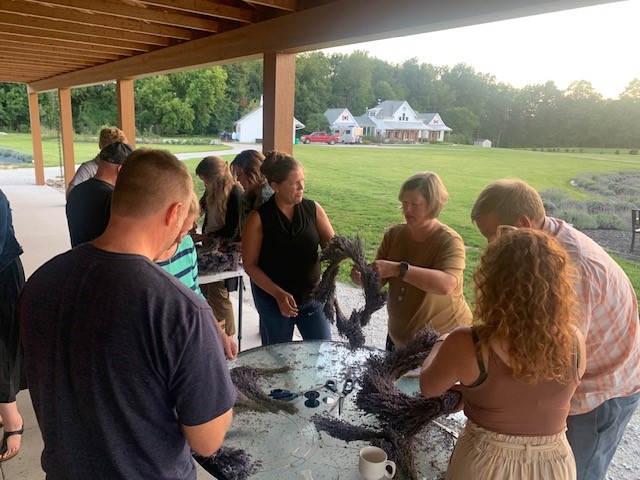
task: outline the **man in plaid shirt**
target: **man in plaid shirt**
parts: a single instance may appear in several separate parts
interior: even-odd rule
[[[567,420],[567,435],[575,456],[579,480],[604,480],[609,464],[623,435],[624,431],[640,400],[640,324],[638,314],[638,302],[631,282],[619,265],[594,241],[562,220],[547,217],[539,195],[532,187],[520,180],[499,180],[491,184],[481,192],[472,209],[471,218],[485,237],[490,240],[494,236],[499,225],[505,225],[541,229],[563,242],[578,275],[576,287],[579,310],[579,325],[586,340],[586,371],[572,399],[570,414]]]

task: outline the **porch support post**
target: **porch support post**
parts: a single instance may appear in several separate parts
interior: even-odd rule
[[[293,152],[293,123],[295,91],[295,54],[272,52],[266,52],[264,56],[263,79],[263,151],[276,150],[289,154]]]
[[[36,185],[45,185],[44,172],[44,168],[43,153],[41,133],[40,119],[38,99],[38,93],[34,92],[35,93],[28,92],[28,99],[30,119],[30,123],[33,149],[35,177]]]
[[[135,109],[134,88],[133,79],[122,79],[117,80],[116,89],[117,97],[118,119],[118,127],[123,131],[127,138],[128,143],[135,148]]]
[[[72,121],[71,95],[70,88],[62,88],[58,90],[60,117],[60,122],[64,170],[64,179],[66,187],[75,174],[75,162],[73,144],[74,135]]]

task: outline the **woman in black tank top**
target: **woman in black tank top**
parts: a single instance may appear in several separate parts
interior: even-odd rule
[[[331,333],[327,320],[322,311],[323,306],[311,301],[311,292],[320,280],[319,246],[324,247],[335,233],[323,208],[313,201],[303,198],[304,184],[304,172],[301,165],[293,157],[277,152],[268,152],[261,169],[274,192],[273,196],[256,211],[252,212],[243,230],[242,252],[244,268],[251,278],[254,301],[260,317],[260,332],[263,345],[291,341],[295,325],[305,340],[320,339],[331,339]]]

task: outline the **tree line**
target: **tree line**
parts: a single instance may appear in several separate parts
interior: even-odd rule
[[[347,107],[356,117],[383,100],[405,100],[419,113],[439,113],[447,125],[453,129],[450,140],[457,143],[470,143],[479,138],[492,140],[494,147],[605,147],[638,148],[640,144],[640,79],[633,79],[616,100],[604,99],[588,81],[578,80],[562,91],[552,82],[519,88],[497,81],[493,76],[478,72],[468,65],[436,66],[410,59],[400,64],[385,62],[362,51],[327,55],[320,51],[298,54],[296,62],[295,95],[295,115],[311,131],[322,122],[322,114],[326,109]],[[216,135],[225,130],[232,130],[236,120],[259,105],[262,88],[262,62],[257,60],[140,79],[134,82],[136,117],[136,125],[141,135]],[[103,126],[117,123],[115,84],[72,89],[72,107],[75,132],[82,134],[93,134]],[[28,103],[24,85],[0,83],[0,128],[15,131],[29,131]],[[39,94],[42,126],[49,129],[56,129],[58,120],[56,93]]]

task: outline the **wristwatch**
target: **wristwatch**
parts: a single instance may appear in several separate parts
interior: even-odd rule
[[[409,268],[409,264],[407,262],[401,261],[399,267],[399,271],[398,278],[403,279],[406,274]]]

